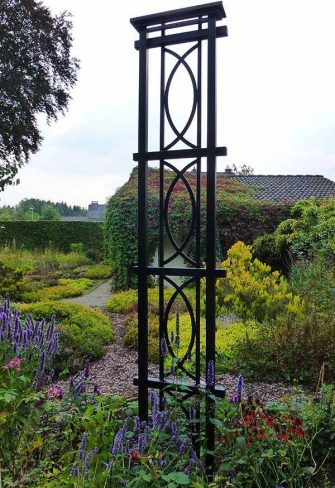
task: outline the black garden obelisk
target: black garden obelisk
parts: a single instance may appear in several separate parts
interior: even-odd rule
[[[215,415],[215,403],[212,396],[224,396],[224,389],[215,386],[215,278],[226,276],[224,270],[216,268],[216,157],[226,155],[226,148],[216,146],[216,43],[218,38],[227,36],[227,26],[216,26],[226,16],[221,1],[130,19],[139,34],[139,40],[135,42],[135,47],[139,52],[139,86],[138,153],[134,154],[134,160],[138,162],[138,265],[136,269],[138,276],[138,339],[139,349],[138,376],[133,381],[139,386],[139,413],[142,420],[148,419],[148,388],[159,389],[161,398],[180,385],[188,392],[177,398],[181,404],[192,396],[202,393],[206,396],[206,442],[208,451],[214,452],[214,425],[209,419]],[[174,372],[166,371],[164,366],[166,360],[160,350],[160,373],[158,378],[148,378],[148,275],[158,276],[160,302],[159,327],[159,340],[165,342],[168,353],[172,356],[179,376],[177,380]],[[157,151],[148,152],[148,50],[160,48],[160,126],[157,133],[159,144]],[[149,161],[157,161],[159,165],[159,218],[158,266],[148,266],[148,217],[147,212]],[[185,69],[190,78],[193,89],[193,102],[190,114],[183,129],[179,132],[170,114],[169,98],[172,79],[180,66]],[[177,244],[168,219],[170,199],[177,184],[182,184],[189,196],[192,212],[189,231],[182,243]],[[187,351],[183,357],[177,357],[168,332],[168,320],[173,304],[177,297],[183,300],[190,317],[192,331]],[[200,279],[206,279],[206,366],[201,369],[200,352]],[[206,222],[205,247],[202,245],[201,212],[202,184],[206,192]],[[166,283],[175,290],[170,300],[165,304],[164,291]],[[189,300],[185,291],[188,286],[195,287],[195,305]],[[182,257],[188,267],[170,267],[175,257]],[[165,256],[164,239],[169,240],[174,252],[170,255]],[[185,54],[180,54],[170,46],[185,44]],[[206,145],[202,146],[203,116],[207,126],[205,137]],[[168,73],[166,60],[168,56],[176,63]],[[201,250],[206,247],[205,268],[201,266]],[[193,52],[196,60],[196,68],[192,70],[189,60]],[[197,130],[193,141],[189,132],[192,122]],[[174,179],[167,182],[165,176],[167,170],[174,173]],[[209,454],[206,461],[210,470],[213,464],[213,455]],[[173,139],[167,141],[166,126],[173,132]],[[207,93],[203,93],[202,80],[206,76]],[[203,63],[203,51],[207,47],[207,63]],[[183,162],[183,168],[179,169],[174,161]],[[193,368],[188,367],[190,357],[193,357]],[[202,158],[206,164],[206,170],[202,172]],[[192,254],[187,250],[193,239]],[[200,417],[200,402],[195,414]],[[180,376],[185,377],[187,382],[179,380]],[[181,285],[175,278],[182,277]],[[201,378],[205,378],[205,385],[202,384]]]

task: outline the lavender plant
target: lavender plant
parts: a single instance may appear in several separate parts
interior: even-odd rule
[[[192,445],[192,433],[187,431],[186,425],[176,413],[174,409],[159,410],[159,396],[154,392],[150,392],[151,416],[149,422],[141,422],[139,417],[127,417],[115,435],[110,450],[110,457],[104,463],[104,472],[105,486],[118,487],[123,483],[131,487],[145,486],[149,487],[189,485],[194,480],[204,478],[203,467]],[[71,468],[71,475],[81,481],[81,486],[99,486],[94,482],[95,471],[101,472],[101,466],[99,469],[99,446],[87,448],[88,435],[84,432],[76,463]],[[100,464],[104,461],[100,458]]]
[[[39,415],[35,405],[43,399],[42,388],[51,381],[53,373],[53,363],[58,347],[59,335],[55,331],[55,323],[53,318],[48,326],[44,320],[35,323],[30,315],[23,324],[19,312],[12,312],[9,298],[7,294],[5,301],[0,307],[0,360],[2,364],[0,368],[0,422],[1,426],[0,433],[0,466],[13,477],[17,479],[17,472],[21,470],[24,463],[20,457],[20,453],[23,452],[26,441],[33,429],[33,419]]]

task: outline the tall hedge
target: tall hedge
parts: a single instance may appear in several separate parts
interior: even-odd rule
[[[249,244],[258,236],[267,232],[272,232],[280,222],[289,216],[289,206],[285,204],[276,204],[269,202],[262,202],[256,199],[254,189],[232,179],[226,178],[219,178],[217,184],[217,222],[218,236],[224,256],[231,245],[241,240]],[[135,168],[126,184],[121,187],[110,199],[107,206],[106,217],[107,249],[112,260],[115,273],[115,286],[119,289],[125,289],[136,285],[136,278],[132,268],[137,262],[137,168]],[[177,241],[182,242],[189,228],[191,209],[189,198],[183,184],[179,182],[175,187],[169,207],[169,222]],[[148,238],[149,260],[153,259],[158,240],[159,176],[159,170],[151,168],[149,172],[148,199],[148,224],[150,229]],[[206,226],[205,191],[201,196],[202,203],[201,224],[203,245],[206,241],[205,230]],[[165,192],[175,175],[172,171],[165,171]],[[190,172],[186,176],[192,188],[195,186],[196,173]],[[206,188],[206,173],[201,176],[202,182],[202,188]]]
[[[105,226],[103,222],[49,221],[0,221],[0,245],[9,244],[15,242],[16,246],[23,246],[28,249],[42,249],[50,246],[62,251],[69,251],[71,243],[83,243],[86,250],[99,255],[103,255],[105,250]]]

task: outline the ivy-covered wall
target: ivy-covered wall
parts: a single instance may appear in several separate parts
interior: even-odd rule
[[[16,246],[23,246],[29,249],[42,249],[50,246],[65,252],[69,251],[71,243],[83,243],[86,250],[99,257],[104,255],[105,249],[105,224],[101,222],[51,221],[4,221],[0,223],[0,245],[11,244],[15,243]]]
[[[289,206],[285,204],[276,204],[269,202],[261,202],[255,198],[255,190],[232,179],[220,177],[217,182],[217,223],[218,235],[224,256],[231,245],[240,240],[246,243],[250,243],[258,236],[264,233],[272,232],[280,222],[289,216]],[[113,263],[113,268],[115,272],[115,285],[117,289],[125,289],[136,285],[136,277],[132,269],[137,262],[137,167],[132,172],[127,183],[120,188],[110,199],[107,206],[106,217],[107,251]],[[191,204],[183,183],[178,182],[173,192],[169,207],[169,220],[176,242],[182,242],[189,228],[191,212]],[[149,249],[149,259],[153,259],[158,240],[159,170],[151,168],[149,172],[148,199]],[[205,223],[206,218],[205,201],[206,196],[204,191],[201,196],[202,204],[202,241],[205,246]],[[166,190],[176,174],[171,171],[165,171],[165,182]],[[187,177],[191,187],[195,187],[196,173],[188,172]],[[203,189],[206,185],[206,173],[201,176]]]

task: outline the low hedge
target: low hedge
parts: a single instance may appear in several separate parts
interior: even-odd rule
[[[55,286],[51,286],[37,290],[32,291],[28,291],[22,294],[22,301],[27,302],[38,302],[47,300],[60,300],[64,298],[70,298],[79,296],[83,295],[85,291],[89,290],[94,284],[94,281],[87,278],[72,279],[70,278],[60,278]]]
[[[112,341],[114,333],[109,317],[101,312],[79,304],[50,301],[46,301],[32,304],[15,304],[14,308],[20,311],[23,317],[29,314],[36,320],[40,320],[44,319],[49,320],[55,315],[57,328],[60,333],[60,348],[56,364],[58,372],[65,370],[73,372],[79,369],[83,366],[85,358],[96,359],[101,358],[104,354],[104,346]]]
[[[105,227],[103,222],[41,221],[0,221],[1,232],[0,235],[0,245],[12,244],[15,241],[16,246],[21,246],[32,250],[50,247],[66,252],[70,251],[71,244],[76,243],[83,243],[86,251],[91,254],[93,258],[100,259],[104,257],[105,251]]]
[[[216,335],[216,369],[217,373],[222,373],[231,372],[238,373],[238,366],[234,357],[234,348],[238,343],[242,342],[247,338],[251,339],[255,337],[257,331],[259,326],[255,322],[251,322],[244,324],[239,322],[227,325],[218,321]],[[153,315],[149,315],[148,324],[149,333],[148,336],[148,342],[149,362],[158,363],[159,359],[159,332],[158,317]],[[124,345],[137,350],[137,329],[138,323],[137,314],[133,313],[126,319],[125,324],[126,332],[124,338]],[[187,351],[188,346],[190,341],[191,331],[190,319],[188,314],[182,314],[180,317],[180,340],[179,357],[183,357]],[[205,319],[201,319],[201,353],[203,366],[205,369],[205,358],[206,340]],[[169,333],[175,331],[176,319],[176,315],[171,315],[168,325]],[[169,367],[170,357],[166,361],[166,366]]]
[[[113,313],[127,314],[137,310],[137,305],[138,297],[136,288],[113,294],[107,302],[106,306],[107,310]],[[159,313],[159,291],[158,287],[148,289],[148,304],[150,312]],[[173,309],[178,308],[179,312],[186,311],[186,305],[182,299],[178,298],[174,304]],[[164,288],[164,299],[166,304],[172,296],[175,290],[171,288]],[[184,291],[193,306],[194,304],[194,291],[190,289]]]

